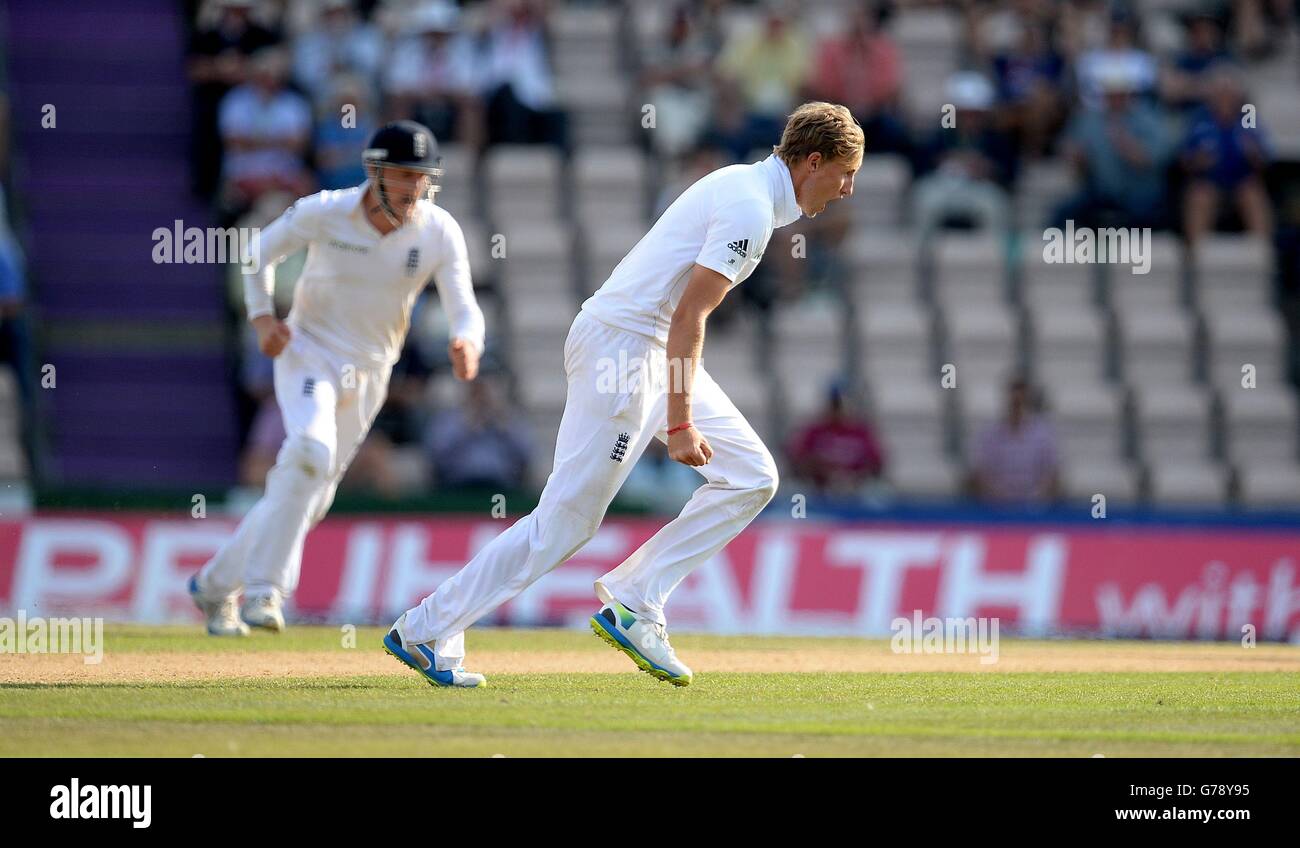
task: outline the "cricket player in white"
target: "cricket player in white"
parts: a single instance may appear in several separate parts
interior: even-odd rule
[[[568,385],[553,467],[537,508],[486,545],[465,567],[398,620],[384,639],[385,649],[439,685],[457,685],[449,672],[463,667],[463,630],[572,556],[595,534],[608,506],[652,437],[667,443],[670,458],[697,468],[705,481],[679,515],[594,586],[604,606],[591,620],[593,631],[654,676],[681,686],[690,683],[693,672],[677,658],[667,636],[664,604],[679,582],[733,539],[771,500],[778,486],[777,465],[748,422],[700,364],[707,318],[731,288],[747,279],[763,256],[774,229],[822,211],[830,201],[850,196],[863,152],[863,132],[844,106],[808,102],[793,113],[773,154],[760,163],[723,167],[694,183],[671,205],[583,307],[570,329],[564,353]],[[627,361],[633,373],[624,385],[610,386],[609,369]]]
[[[420,124],[403,120],[378,130],[363,156],[369,180],[361,186],[304,197],[260,234],[259,250],[262,268],[245,268],[245,303],[262,352],[274,358],[274,385],[286,435],[262,497],[216,556],[191,580],[190,590],[213,635],[245,635],[250,624],[279,632],[284,626],[282,603],[297,587],[305,535],[328,511],[339,483],[384,402],[390,371],[400,355],[415,300],[432,276],[451,325],[450,359],[457,378],[474,379],[484,341],[484,321],[473,292],[465,240],[459,224],[433,200],[440,171],[434,135]],[[309,250],[286,323],[275,318],[272,296],[275,263],[305,247]],[[235,610],[240,589],[246,596],[241,610]]]

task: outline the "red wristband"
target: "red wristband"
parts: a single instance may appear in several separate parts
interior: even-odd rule
[[[667,430],[667,435],[671,435],[689,428],[693,426],[692,422],[688,421]]]

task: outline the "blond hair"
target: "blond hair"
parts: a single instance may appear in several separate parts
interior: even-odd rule
[[[845,106],[815,100],[799,106],[790,116],[783,131],[780,144],[773,148],[773,152],[789,166],[796,164],[815,152],[821,153],[823,160],[852,160],[862,155],[865,144],[864,131]]]

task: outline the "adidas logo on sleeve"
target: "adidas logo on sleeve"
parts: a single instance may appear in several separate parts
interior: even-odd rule
[[[727,247],[743,258],[747,257],[747,253],[749,245],[749,239],[747,238],[727,243]]]

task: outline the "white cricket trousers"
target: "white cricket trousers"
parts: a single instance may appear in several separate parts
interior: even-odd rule
[[[305,535],[328,513],[338,485],[383,404],[391,367],[360,366],[342,358],[294,327],[290,343],[273,362],[276,397],[286,433],[274,467],[268,473],[264,495],[244,517],[233,536],[201,570],[198,583],[204,594],[215,597],[243,590],[247,596],[291,595],[298,585]]]
[[[570,558],[593,537],[611,501],[652,438],[666,442],[667,388],[670,377],[665,348],[653,339],[609,326],[584,311],[573,322],[564,349],[568,393],[557,439],[554,464],[536,509],[489,542],[467,565],[406,614],[405,633],[415,644],[432,642],[442,671],[462,664],[464,629]],[[691,420],[713,449],[712,461],[696,469],[706,480],[676,517],[594,586],[603,603],[614,599],[663,624],[663,608],[671,592],[691,571],[719,551],[749,523],[773,497],[778,485],[777,469],[771,455],[748,422],[702,366],[697,368],[693,389]]]

